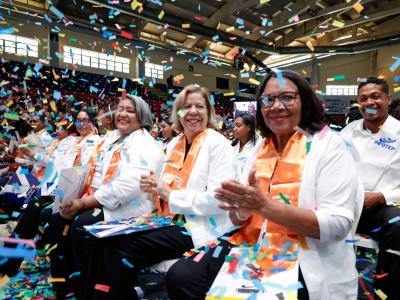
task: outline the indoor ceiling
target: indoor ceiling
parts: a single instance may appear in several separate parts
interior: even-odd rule
[[[245,48],[248,61],[250,57],[269,64],[282,59],[282,55],[288,55],[288,60],[301,56],[348,53],[368,51],[400,42],[400,0],[319,0],[315,1],[303,0],[200,0],[140,0],[70,0],[66,1],[58,0],[48,1],[16,0],[12,3],[1,3],[3,7],[39,16],[45,14],[62,23],[54,8],[63,13],[65,18],[73,22],[73,27],[94,30],[101,33],[105,31],[115,34],[123,41],[145,43],[175,51],[183,51],[194,54],[201,55],[206,52],[209,57],[225,62],[230,62],[239,53],[243,54]]]

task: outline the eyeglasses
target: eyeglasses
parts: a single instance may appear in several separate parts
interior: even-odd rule
[[[82,126],[86,125],[90,123],[90,120],[88,119],[78,119],[75,121],[75,125],[78,126]]]
[[[258,99],[262,105],[266,108],[268,108],[272,107],[275,101],[275,99],[279,99],[278,100],[285,108],[293,105],[294,101],[299,93],[297,92],[284,92],[284,93],[277,95],[264,95],[266,94],[261,95]]]

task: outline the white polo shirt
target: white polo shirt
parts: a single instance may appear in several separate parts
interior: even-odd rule
[[[400,122],[390,115],[377,133],[373,133],[368,130],[363,128],[363,119],[352,122],[342,130],[340,134],[349,144],[350,149],[356,162],[358,174],[363,184],[365,191],[376,192],[380,192],[384,195],[387,205],[400,205]]]

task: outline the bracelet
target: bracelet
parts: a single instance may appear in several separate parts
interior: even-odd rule
[[[235,214],[237,219],[241,221],[245,221],[248,220],[249,217],[244,218],[240,217],[239,213],[236,211]]]

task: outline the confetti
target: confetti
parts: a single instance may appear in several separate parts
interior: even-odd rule
[[[366,113],[375,115],[376,113],[377,115],[377,109],[370,108],[366,108],[365,111]]]
[[[158,19],[161,20],[164,16],[165,13],[164,10],[160,10],[162,11],[158,14]]]
[[[393,56],[392,58],[396,60],[395,63],[388,69],[393,73],[400,65],[400,58],[398,57]]]
[[[105,285],[101,284],[96,284],[95,287],[95,289],[103,292],[108,293],[110,290],[110,286]]]
[[[335,20],[332,22],[332,26],[338,27],[339,28],[343,28],[345,25],[345,23]]]
[[[386,300],[387,299],[387,295],[381,290],[379,288],[378,290],[374,290],[374,291],[379,298],[383,300]]]
[[[122,261],[122,263],[128,267],[128,268],[133,269],[134,267],[134,265],[129,262],[126,258],[123,258]]]
[[[397,216],[393,218],[388,221],[388,223],[392,224],[393,223],[398,222],[400,220],[400,216]]]

